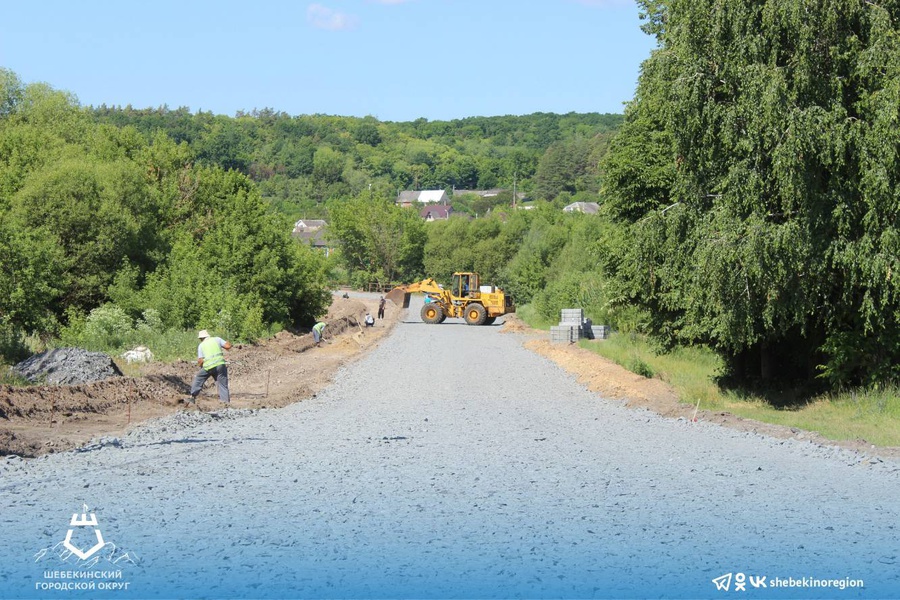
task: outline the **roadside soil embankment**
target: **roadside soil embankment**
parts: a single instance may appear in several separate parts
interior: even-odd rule
[[[77,448],[97,436],[119,436],[139,423],[186,409],[183,400],[188,394],[197,367],[194,361],[179,360],[173,363],[150,363],[146,365],[122,367],[133,376],[112,378],[92,383],[71,385],[0,386],[0,455],[13,454],[30,457]],[[349,299],[336,295],[326,317],[325,342],[315,349],[310,334],[283,332],[254,344],[235,345],[227,354],[232,406],[239,409],[276,408],[313,396],[330,382],[339,368],[382,339],[396,324],[399,310],[388,302],[384,321],[379,319],[374,327],[364,328],[363,318],[366,312],[377,313],[377,295],[355,294]],[[216,410],[221,407],[215,392],[215,385],[210,379],[198,399],[198,406],[187,410]]]
[[[553,361],[575,377],[590,390],[610,399],[619,399],[631,408],[645,408],[666,417],[712,423],[743,431],[762,434],[780,439],[792,439],[822,445],[836,446],[880,457],[900,458],[900,447],[877,447],[865,440],[851,440],[837,441],[826,438],[817,433],[793,427],[771,424],[744,418],[725,411],[697,410],[695,406],[682,402],[677,393],[671,386],[660,379],[640,376],[597,354],[574,344],[554,344],[549,341],[546,332],[532,329],[516,316],[508,317],[503,331],[525,334],[530,338],[524,344],[526,348]]]

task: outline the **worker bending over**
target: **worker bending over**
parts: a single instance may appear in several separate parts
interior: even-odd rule
[[[200,341],[198,348],[198,364],[201,368],[195,376],[187,402],[195,403],[197,396],[208,378],[212,376],[216,383],[220,401],[226,404],[230,403],[230,395],[228,385],[228,373],[223,350],[228,350],[232,347],[230,343],[218,337],[211,337],[207,330],[202,330],[197,334]]]

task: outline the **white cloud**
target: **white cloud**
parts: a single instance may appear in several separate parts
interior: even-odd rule
[[[352,30],[357,25],[358,19],[353,15],[348,14],[333,10],[323,5],[315,3],[309,6],[307,10],[307,21],[313,26],[317,28],[332,31]]]

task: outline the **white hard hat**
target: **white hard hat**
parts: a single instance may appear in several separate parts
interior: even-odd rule
[[[210,337],[208,331],[204,329],[199,331],[198,336],[199,339],[202,339]]]

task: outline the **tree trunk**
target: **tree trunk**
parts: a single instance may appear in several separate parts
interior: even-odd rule
[[[760,342],[760,376],[763,381],[770,381],[772,378],[772,371],[773,369],[771,353],[766,342]]]

